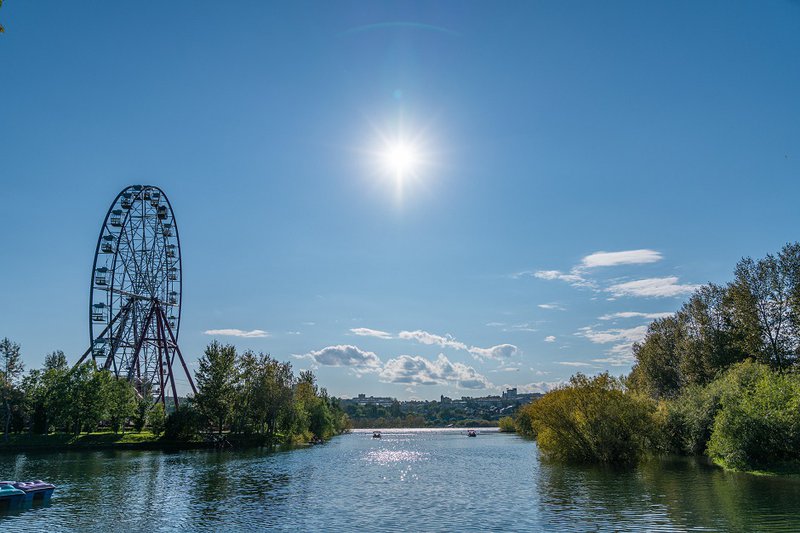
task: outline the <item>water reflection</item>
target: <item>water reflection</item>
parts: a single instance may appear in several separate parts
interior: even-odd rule
[[[143,452],[76,452],[56,454],[24,454],[0,456],[0,478],[45,478],[59,485],[51,505],[0,517],[2,527],[53,531],[91,529],[100,531],[137,530],[171,531],[180,530],[213,531],[221,530],[428,531],[620,531],[651,530],[776,531],[800,530],[800,480],[728,474],[706,463],[681,458],[652,461],[633,469],[564,466],[539,460],[535,444],[510,435],[481,433],[478,438],[468,438],[459,431],[384,431],[382,439],[371,439],[371,432],[346,435],[318,447],[272,454],[261,450],[239,452],[193,451],[175,453]]]

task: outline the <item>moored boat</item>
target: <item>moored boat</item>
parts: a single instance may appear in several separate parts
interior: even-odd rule
[[[25,501],[26,493],[22,490],[18,489],[9,484],[0,485],[0,510],[8,510],[17,508]]]
[[[477,435],[476,430],[472,430],[472,429],[467,431],[467,436],[470,437],[476,437]]]
[[[14,482],[6,481],[0,482],[0,490],[5,490],[12,489],[18,491],[22,497],[21,503],[25,505],[31,504],[35,502],[48,503],[55,489],[54,485],[38,480],[27,482]]]
[[[374,439],[380,439],[381,437],[381,432],[379,431],[374,431],[372,437]]]

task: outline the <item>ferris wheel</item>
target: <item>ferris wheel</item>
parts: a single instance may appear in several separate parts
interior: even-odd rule
[[[182,295],[182,268],[180,242],[175,218],[169,200],[159,187],[133,184],[118,194],[108,211],[100,231],[94,258],[90,288],[89,315],[90,347],[77,364],[81,364],[90,354],[98,368],[110,370],[118,377],[132,382],[141,396],[150,395],[163,404],[170,392],[177,406],[178,395],[175,377],[177,363],[181,365],[193,392],[197,391],[178,344]]]

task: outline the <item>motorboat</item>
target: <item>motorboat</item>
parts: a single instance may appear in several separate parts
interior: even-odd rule
[[[380,439],[381,437],[381,432],[379,431],[374,431],[372,437],[374,439]]]
[[[476,430],[473,430],[471,429],[467,431],[467,436],[470,437],[476,437],[477,435]]]

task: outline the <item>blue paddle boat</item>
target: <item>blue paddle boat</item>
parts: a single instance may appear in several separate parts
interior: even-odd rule
[[[0,485],[0,510],[9,510],[18,509],[24,502],[26,495],[24,491],[16,488],[9,484]]]
[[[54,485],[38,480],[26,482],[0,481],[0,491],[7,491],[11,498],[11,491],[15,491],[16,496],[21,496],[20,504],[24,506],[30,505],[34,503],[48,503],[55,489]],[[7,492],[0,492],[1,495]]]

